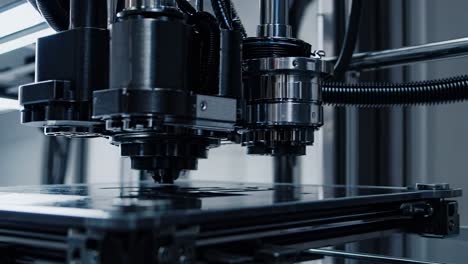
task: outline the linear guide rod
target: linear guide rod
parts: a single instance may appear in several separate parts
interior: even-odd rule
[[[350,64],[348,70],[360,71],[404,65],[420,62],[443,59],[460,57],[468,55],[468,38],[457,39],[421,45],[388,50],[359,53],[354,55]],[[327,61],[336,61],[336,58],[328,58]]]

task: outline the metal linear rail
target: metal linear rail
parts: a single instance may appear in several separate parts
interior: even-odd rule
[[[306,252],[322,256],[337,257],[347,259],[351,259],[365,261],[373,263],[384,263],[393,264],[397,263],[404,264],[438,264],[440,263],[414,260],[411,259],[399,258],[377,255],[372,254],[354,253],[346,252],[337,250],[315,249],[311,249]]]
[[[460,38],[462,39],[457,39],[414,46],[388,50],[359,53],[354,55],[350,64],[348,70],[353,71],[360,71],[397,66],[426,61],[436,60],[466,56],[468,55],[468,38]],[[336,58],[328,58],[327,61],[336,61]]]

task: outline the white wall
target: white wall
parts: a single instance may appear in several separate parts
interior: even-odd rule
[[[101,138],[98,138],[89,140],[88,155],[89,155],[88,162],[88,167],[87,171],[88,177],[88,181],[91,183],[109,183],[118,181],[121,177],[122,165],[122,161],[125,159],[120,157],[120,149],[116,146],[111,145],[107,139]],[[131,173],[127,167],[127,173]]]
[[[468,103],[456,103],[445,105],[410,108],[410,128],[408,141],[411,146],[408,157],[410,183],[421,182],[443,182],[450,183],[452,187],[468,190],[468,179],[467,175],[468,167],[468,119]],[[416,44],[447,40],[466,37],[468,33],[466,27],[468,20],[466,13],[468,2],[464,0],[452,0],[448,5],[446,1],[430,0],[416,0],[413,12],[423,13],[413,17],[415,27],[410,35]],[[455,59],[432,62],[413,67],[413,75],[415,80],[444,78],[467,74],[468,59],[464,58]],[[468,198],[466,194],[460,201],[463,225],[468,224]]]
[[[0,114],[0,186],[15,185],[23,185],[40,184],[41,181],[42,169],[43,146],[44,140],[42,132],[37,128],[24,126],[20,125],[20,116],[18,111]]]

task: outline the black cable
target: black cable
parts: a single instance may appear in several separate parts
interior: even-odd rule
[[[58,4],[62,11],[62,12],[69,23],[70,11],[70,1],[72,0],[57,0]],[[106,6],[106,11],[107,9],[107,3],[103,6]]]
[[[227,0],[229,3],[231,7],[232,16],[233,21],[232,21],[234,29],[240,32],[243,38],[247,38],[248,36],[246,32],[245,28],[237,11],[235,7],[233,2],[231,0]]]
[[[357,42],[360,25],[362,9],[362,0],[353,0],[348,25],[343,44],[343,46],[341,50],[337,61],[334,68],[334,76],[341,76],[346,70],[352,58]]]
[[[199,68],[200,82],[201,89],[205,92],[210,93],[210,87],[217,87],[218,83],[218,76],[220,56],[220,28],[217,19],[212,14],[205,12],[197,12],[194,16],[190,17],[189,22],[193,23],[195,31],[197,32],[202,44],[200,47],[200,61],[201,63]]]
[[[245,28],[235,7],[231,0],[211,0],[212,6],[214,13],[220,24],[220,28],[231,30],[235,30],[240,32],[243,38],[247,38],[247,34]]]
[[[339,82],[324,82],[322,86],[323,103],[335,106],[385,107],[396,106],[428,105],[457,102],[468,100],[468,75],[449,78],[417,82],[398,83],[372,82],[361,82],[352,84]],[[343,75],[349,65],[355,48],[358,36],[362,9],[362,0],[353,0],[348,26],[345,36],[344,43],[338,59],[335,65],[334,75],[339,77]]]
[[[231,11],[232,6],[230,0],[220,0],[219,2],[221,7],[224,11],[226,15],[228,20],[232,27],[234,27],[233,24],[233,18],[232,9]]]
[[[192,16],[196,14],[197,12],[197,10],[186,0],[176,0],[178,6],[181,11],[190,16]]]
[[[36,0],[36,5],[41,14],[52,29],[59,32],[60,31],[69,30],[69,0]]]
[[[394,106],[427,105],[458,102],[468,100],[468,75],[436,80],[405,83],[365,83],[367,82],[353,84],[328,82],[323,83],[322,88],[323,101],[327,104],[337,106],[383,107]]]
[[[398,106],[427,105],[458,102],[468,100],[468,75],[449,78],[417,82],[399,83],[392,83],[378,82],[374,83],[366,82],[361,82],[352,84],[339,82],[323,82],[322,89],[323,101],[327,104],[337,106],[383,107]],[[334,75],[338,77],[342,76],[349,65],[355,48],[358,36],[362,9],[362,0],[353,0],[348,26],[345,36],[344,43],[342,48],[334,70]]]
[[[227,13],[227,5],[226,5],[224,0],[211,0],[211,2],[214,13],[220,24],[220,27],[224,29],[233,30],[234,28],[232,24],[232,15]]]

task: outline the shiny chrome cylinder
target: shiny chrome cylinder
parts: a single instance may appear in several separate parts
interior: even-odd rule
[[[289,24],[289,0],[260,0],[260,24],[258,27],[258,37],[282,37],[287,38],[291,37],[291,27]]]
[[[261,24],[288,24],[288,20],[289,2],[288,0],[260,0],[261,11]]]
[[[172,8],[176,6],[175,0],[125,0],[125,9],[128,10],[140,9],[151,10],[156,10],[168,8]]]
[[[245,113],[245,124],[248,129],[243,138],[243,144],[248,147],[250,154],[287,155],[305,155],[305,146],[314,144],[314,133],[323,123],[323,113],[320,84],[323,77],[329,71],[328,64],[319,59],[300,57],[288,57],[276,58],[272,57],[248,60],[244,64],[244,94],[247,104]]]
[[[247,122],[252,125],[259,126],[303,126],[316,128],[322,126],[322,113],[321,102],[320,81],[322,73],[326,72],[325,65],[321,60],[299,57],[286,57],[282,58],[266,58],[247,61],[246,66],[248,69],[244,79],[245,90],[244,94],[249,103],[247,109]]]

